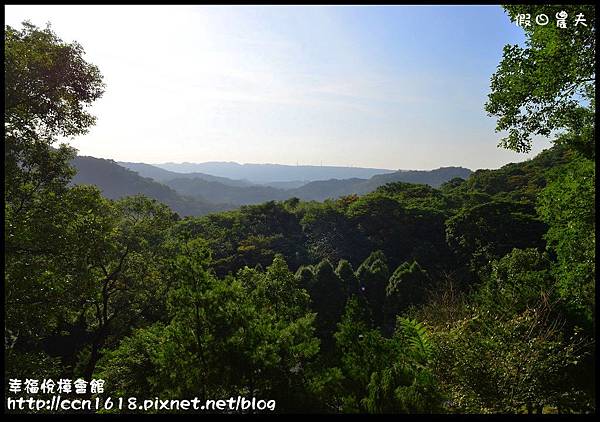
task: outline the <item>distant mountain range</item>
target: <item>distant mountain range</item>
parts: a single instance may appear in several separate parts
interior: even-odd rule
[[[443,167],[438,169],[422,171],[420,170],[402,170],[391,173],[375,175],[368,179],[360,179],[356,178],[339,180],[335,179],[311,182],[299,188],[287,191],[288,194],[305,200],[313,200],[322,201],[328,198],[336,198],[342,196],[353,194],[362,195],[370,192],[387,183],[396,182],[400,182],[420,184],[426,184],[434,187],[438,187],[445,182],[457,177],[467,179],[473,171],[460,167]]]
[[[295,181],[306,182],[333,179],[361,178],[366,179],[378,174],[392,173],[396,170],[369,168],[332,166],[287,165],[275,164],[241,164],[234,162],[206,162],[202,163],[171,163],[155,164],[154,166],[163,169],[180,173],[203,173],[233,179],[241,179],[260,184],[275,182],[286,182]]]
[[[117,164],[134,171],[144,177],[148,177],[160,182],[163,182],[179,178],[195,178],[222,183],[229,186],[250,186],[254,184],[247,180],[236,180],[225,177],[221,177],[199,172],[184,173],[166,170],[162,168],[152,165],[143,163],[121,162],[117,162]]]
[[[182,216],[199,215],[235,208],[241,205],[261,203],[272,200],[283,200],[295,197],[304,200],[313,200],[322,201],[329,198],[333,199],[350,194],[364,195],[389,182],[402,182],[427,184],[436,188],[443,183],[456,177],[467,179],[472,172],[468,169],[460,167],[445,167],[433,170],[401,170],[397,171],[385,170],[379,174],[374,174],[368,177],[329,178],[324,180],[302,181],[297,177],[310,178],[320,174],[370,174],[377,169],[342,167],[289,166],[266,164],[241,165],[234,163],[202,163],[197,166],[224,164],[234,164],[241,167],[250,166],[251,171],[234,173],[243,178],[233,179],[225,176],[196,171],[188,173],[182,173],[143,163],[118,162],[91,157],[77,156],[72,163],[78,172],[73,180],[73,184],[92,184],[98,186],[106,197],[114,199],[137,194],[143,194],[166,204]],[[269,175],[279,180],[271,180],[259,184],[256,178],[265,178]],[[189,168],[198,169],[195,164],[189,164]]]

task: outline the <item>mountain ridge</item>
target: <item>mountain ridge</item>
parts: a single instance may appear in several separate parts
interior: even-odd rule
[[[253,183],[262,184],[276,182],[303,181],[307,182],[334,178],[343,179],[355,177],[369,178],[376,174],[392,173],[396,170],[361,167],[329,166],[299,165],[291,165],[267,163],[262,164],[248,163],[241,164],[236,162],[213,162],[199,163],[167,163],[153,164],[153,166],[166,170],[181,173],[189,173],[198,172],[233,179],[244,179]]]
[[[433,170],[403,170],[390,173],[374,175],[370,178],[352,178],[342,179],[332,178],[304,183],[299,181],[291,182],[279,182],[281,188],[270,185],[252,184],[248,180],[232,179],[201,173],[177,173],[144,163],[119,162],[91,157],[80,156],[73,162],[78,171],[73,183],[88,183],[98,185],[107,197],[115,199],[127,195],[144,194],[166,203],[183,216],[190,215],[199,215],[234,208],[238,206],[257,204],[270,201],[279,201],[296,197],[302,200],[311,200],[322,201],[352,194],[364,195],[387,183],[394,182],[421,183],[436,187],[455,177],[466,178],[471,174],[471,170],[460,167],[444,167]]]
[[[114,160],[104,159],[87,156],[77,156],[70,163],[77,171],[70,184],[89,184],[97,186],[105,197],[112,199],[119,199],[123,197],[142,194],[166,204],[174,211],[183,216],[201,215],[219,211],[224,211],[235,207],[229,204],[221,204],[209,202],[200,196],[190,197],[182,195],[173,189],[150,178],[143,177],[135,172],[117,164]]]

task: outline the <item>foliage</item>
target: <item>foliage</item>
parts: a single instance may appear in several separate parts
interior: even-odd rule
[[[332,336],[343,312],[347,297],[347,293],[342,281],[337,275],[329,261],[324,260],[316,266],[314,276],[314,282],[310,290],[311,300],[311,307],[317,313],[316,326],[318,335],[322,342],[325,349],[329,349],[333,339]]]
[[[590,160],[580,158],[552,171],[553,179],[541,193],[538,208],[541,218],[548,224],[549,228],[545,236],[550,250],[555,252],[557,257],[555,271],[559,280],[559,288],[562,295],[569,302],[576,312],[582,315],[589,325],[595,317],[595,163]]]
[[[515,247],[519,248],[536,247],[540,248],[544,246],[543,237],[547,227],[537,218],[534,207],[530,204],[526,203],[503,201],[493,201],[460,211],[446,221],[446,233],[448,244],[458,257],[474,271],[489,264],[493,259],[503,256]]]
[[[528,14],[533,17],[543,13],[553,18],[559,12],[566,12],[571,21],[565,29],[554,25],[532,25],[524,27],[526,37],[525,46],[511,45],[505,46],[502,60],[491,80],[491,91],[486,107],[487,112],[498,117],[497,131],[508,130],[508,136],[502,139],[501,146],[521,152],[531,149],[531,137],[537,135],[548,136],[559,130],[567,134],[558,141],[566,142],[589,157],[594,157],[594,108],[595,85],[595,11],[592,5],[511,5],[504,7],[514,23],[519,14]],[[580,12],[586,18],[586,25],[575,25],[573,21]]]
[[[422,269],[416,261],[404,263],[397,268],[391,276],[386,287],[385,312],[385,317],[386,321],[395,321],[397,315],[405,311],[411,306],[421,305],[425,303],[427,290],[432,286],[426,271]]]
[[[359,267],[356,274],[360,284],[360,294],[364,297],[373,317],[373,321],[376,326],[382,326],[384,314],[385,291],[389,277],[389,271],[386,258],[382,251],[374,251]]]
[[[508,413],[541,412],[547,407],[562,411],[584,411],[593,408],[592,396],[580,382],[572,382],[582,362],[591,352],[591,342],[577,333],[567,339],[561,332],[560,325],[548,315],[553,310],[541,301],[536,306],[506,318],[499,318],[496,313],[487,313],[483,310],[474,312],[470,317],[453,322],[451,328],[438,331],[434,336],[436,363],[436,371],[445,390],[451,392],[448,407],[450,411],[485,413],[495,412]]]
[[[510,130],[504,146],[527,151],[532,136],[560,131],[554,147],[525,162],[509,164],[497,170],[479,170],[469,176],[459,167],[436,172],[436,186],[456,175],[439,188],[397,181],[401,173],[344,183],[309,184],[305,191],[335,184],[344,197],[319,203],[294,199],[267,202],[229,211],[182,219],[166,205],[144,196],[112,195],[95,187],[73,183],[73,149],[53,146],[59,136],[82,135],[94,121],[85,108],[103,93],[99,69],[83,60],[83,51],[77,43],[65,44],[49,28],[41,30],[27,23],[21,31],[6,26],[5,49],[5,330],[5,378],[103,378],[114,396],[213,399],[239,395],[274,399],[280,412],[436,413],[441,412],[495,413],[554,412],[582,413],[595,411],[595,165],[591,158],[594,144],[594,104],[590,49],[595,29],[528,28],[526,48],[508,46],[493,83],[487,111],[500,117],[497,128]],[[128,171],[124,175],[173,207],[199,206],[164,190]],[[508,13],[555,10],[556,6],[507,6]],[[354,190],[357,186],[378,188],[359,197]],[[110,162],[101,161],[98,168],[112,168]],[[424,175],[417,171],[403,176],[419,178]]]

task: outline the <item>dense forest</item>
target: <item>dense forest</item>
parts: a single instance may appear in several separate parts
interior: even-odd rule
[[[508,134],[499,146],[529,152],[535,135],[554,136],[554,146],[530,160],[451,179],[437,187],[403,182],[388,182],[363,195],[352,194],[320,202],[289,198],[184,219],[162,202],[140,195],[110,200],[95,186],[73,183],[75,150],[57,142],[60,137],[84,134],[95,121],[85,108],[102,95],[105,88],[99,68],[85,61],[81,45],[63,42],[50,28],[40,29],[26,22],[21,30],[5,26],[5,385],[12,378],[103,378],[108,396],[219,399],[237,395],[277,400],[276,412],[366,413],[595,413],[595,23],[593,6],[559,6],[573,15],[582,11],[588,16],[588,27],[527,26],[525,46],[507,46],[491,84],[486,111],[498,119],[498,130]],[[509,17],[532,12],[533,6],[506,6]],[[554,16],[556,6],[536,6],[536,10]]]

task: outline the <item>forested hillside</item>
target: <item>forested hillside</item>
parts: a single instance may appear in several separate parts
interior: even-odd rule
[[[135,172],[120,166],[113,161],[91,157],[77,156],[70,162],[77,172],[71,180],[71,184],[85,184],[97,186],[104,196],[110,199],[119,199],[126,196],[143,195],[167,205],[181,216],[203,215],[212,212],[234,208],[234,206],[213,201],[208,201],[200,195],[189,196],[183,195],[171,188],[146,177],[142,177]]]
[[[393,181],[362,195],[352,194],[320,202],[289,198],[184,219],[170,207],[144,195],[128,196],[121,186],[101,189],[76,182],[76,151],[65,145],[54,147],[59,137],[83,135],[95,121],[85,107],[103,95],[105,88],[99,68],[85,61],[82,46],[62,41],[50,28],[40,29],[26,22],[21,30],[5,26],[5,386],[12,379],[105,379],[105,393],[85,397],[225,399],[240,396],[276,400],[276,413],[595,413],[595,197],[594,7],[561,5],[571,16],[583,10],[588,17],[589,29],[563,30],[548,26],[526,27],[527,46],[508,46],[492,80],[486,111],[498,119],[498,130],[508,132],[501,145],[516,151],[530,150],[533,136],[558,132],[553,147],[526,161],[472,173],[468,178],[454,177],[438,186]],[[173,191],[109,162],[120,179],[123,175],[149,194],[180,202]],[[555,16],[555,6],[505,6],[511,18],[533,10]]]
[[[203,173],[194,172],[190,173],[180,173],[166,170],[156,166],[143,163],[118,162],[116,163],[128,169],[137,172],[140,176],[151,178],[159,182],[164,182],[180,178],[199,179],[212,182],[218,182],[224,185],[240,187],[245,186],[252,186],[254,184],[246,180],[236,180],[223,177],[215,176]]]
[[[284,188],[295,182],[279,182],[280,187],[254,184],[243,180],[238,180],[198,173],[176,173],[143,163],[119,163],[123,166],[138,173],[145,178],[151,178],[171,188],[182,196],[198,198],[200,202],[215,204],[212,208],[208,205],[198,212],[190,212],[191,208],[176,207],[174,209],[184,216],[205,214],[210,211],[224,209],[222,204],[230,204],[229,209],[234,206],[256,204],[273,200],[284,200],[296,197],[303,200],[315,200],[336,199],[342,196],[369,193],[385,183],[397,181],[427,184],[436,187],[456,177],[467,178],[472,171],[462,168],[443,168],[425,171],[402,171],[376,175],[368,179],[336,179],[308,182],[299,187]],[[79,172],[73,182],[95,184],[105,191],[109,198],[115,198],[114,189],[126,191],[130,194],[144,194],[173,207],[171,203],[160,200],[162,196],[139,189],[142,180],[136,180],[129,174],[118,181],[115,178],[117,174],[125,176],[126,172],[116,170],[112,167],[115,163],[104,160],[91,161],[92,157],[86,157],[87,161],[77,158],[74,163]],[[107,173],[106,180],[103,179],[103,170]],[[154,189],[158,189],[155,182]],[[288,174],[288,178],[294,176]]]
[[[209,181],[198,178],[193,178],[182,177],[163,182],[167,185],[181,194],[197,197],[210,198],[211,201],[232,203],[236,205],[255,204],[271,200],[279,200],[291,197],[292,194],[284,190],[271,187],[258,185],[246,186],[230,186],[214,181]]]
[[[434,187],[438,187],[442,184],[454,178],[460,178],[467,179],[471,173],[471,170],[458,167],[448,167],[431,170],[422,171],[414,170],[407,170],[384,174],[375,175],[368,179],[349,179],[339,180],[335,179],[329,180],[311,182],[299,188],[288,191],[292,196],[305,200],[313,200],[322,201],[326,199],[337,199],[338,197],[353,194],[362,195],[373,191],[386,183],[397,182],[424,184]]]
[[[322,202],[304,202],[295,198],[284,201],[271,201],[260,205],[243,207],[238,210],[181,220],[178,230],[186,239],[203,238],[212,250],[213,266],[218,274],[224,276],[246,266],[268,266],[277,254],[282,254],[291,269],[295,271],[303,264],[316,264],[325,259],[335,264],[341,259],[348,260],[355,269],[374,251],[381,251],[391,267],[415,260],[429,269],[450,270],[462,254],[472,260],[474,252],[486,253],[479,259],[487,259],[506,254],[514,247],[544,247],[543,235],[547,228],[537,215],[534,202],[523,198],[527,195],[538,195],[546,182],[546,172],[563,161],[568,152],[556,148],[544,152],[534,159],[521,163],[508,165],[498,170],[475,172],[468,182],[462,179],[454,179],[438,189],[423,185],[396,182],[387,184],[364,196],[352,195]],[[512,172],[523,173],[528,172],[531,180],[536,180],[536,187],[507,183]],[[490,193],[496,185],[504,185],[509,187]]]

